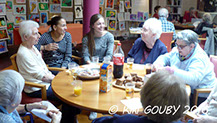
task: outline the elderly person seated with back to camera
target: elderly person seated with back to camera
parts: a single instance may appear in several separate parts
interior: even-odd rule
[[[129,52],[127,58],[130,57],[134,58],[134,63],[143,64],[149,63],[153,63],[157,58],[159,56],[168,52],[166,47],[159,39],[161,35],[162,31],[161,22],[155,18],[151,18],[147,20],[146,20],[144,24],[142,29],[141,38],[138,38],[135,42],[133,46]]]
[[[49,71],[44,61],[43,60],[41,55],[37,49],[34,45],[37,44],[40,36],[38,33],[38,29],[36,29],[40,26],[36,22],[29,20],[26,21],[22,21],[20,24],[19,32],[22,40],[22,43],[19,48],[17,54],[16,60],[18,68],[20,73],[26,81],[46,85],[47,93],[47,98],[50,100],[59,101],[62,105],[63,103],[62,108],[63,117],[61,122],[76,121],[76,114],[80,113],[80,109],[70,106],[62,101],[54,95],[54,93],[51,87],[51,82],[55,76]],[[41,96],[41,91],[39,88],[31,87],[28,86],[24,88],[24,91],[28,96],[40,98]]]
[[[198,41],[198,35],[194,32],[190,30],[184,30],[180,32],[177,35],[176,47],[172,49],[172,51],[157,58],[157,60],[153,63],[154,67],[156,70],[160,69],[164,69],[168,71],[173,74],[178,76],[184,80],[186,84],[190,85],[192,90],[191,99],[190,97],[191,107],[193,104],[193,95],[194,89],[201,88],[213,88],[215,84],[216,80],[215,74],[214,71],[214,67],[209,58],[202,48],[199,46]],[[199,94],[198,101],[198,105],[203,102],[207,98],[208,94]]]
[[[175,28],[173,23],[168,21],[167,18],[168,18],[168,14],[169,14],[167,9],[165,8],[160,8],[158,13],[159,17],[159,19],[162,23],[162,31],[165,32],[173,32],[173,40],[177,39],[176,38],[176,35]]]
[[[203,27],[212,28],[214,28],[214,23],[212,21],[212,17],[210,13],[204,13],[203,16],[203,22],[199,23],[197,27],[196,27],[194,31],[199,35],[200,35],[207,32],[208,31],[203,31]]]
[[[27,105],[29,106],[25,108],[23,107],[25,106],[20,104],[22,97],[22,91],[24,87],[24,80],[22,76],[17,72],[13,70],[7,70],[0,72],[0,123],[23,123],[18,113],[25,113],[26,108],[27,109],[30,111],[34,108],[46,108],[42,105],[39,104],[41,103],[34,103]],[[60,111],[56,111],[52,110],[54,111],[49,111],[48,115],[51,117],[52,117],[52,123],[59,123],[61,119],[61,113]]]
[[[186,110],[186,106],[188,106],[189,99],[187,94],[186,87],[183,81],[178,77],[169,73],[170,72],[164,71],[159,71],[150,78],[142,88],[140,92],[141,100],[142,105],[144,109],[144,112],[146,116],[140,116],[131,114],[121,115],[121,116],[116,114],[112,117],[108,116],[106,117],[102,117],[94,120],[92,123],[174,123],[181,118],[183,116],[183,112]],[[154,109],[155,106],[155,109],[162,107],[162,112],[154,111],[155,113],[148,112],[152,109]],[[174,106],[175,108],[169,111],[171,111],[172,112],[168,113],[165,111],[167,107],[168,106]]]

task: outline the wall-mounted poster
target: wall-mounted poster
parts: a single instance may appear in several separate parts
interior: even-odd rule
[[[61,7],[64,8],[72,8],[72,0],[61,0]]]
[[[5,4],[0,4],[0,15],[6,15],[6,8]]]
[[[125,12],[125,16],[124,14],[125,20],[130,20],[130,12]]]
[[[116,10],[105,10],[106,17],[109,18],[116,18],[116,12],[117,14]]]
[[[2,41],[4,42],[0,42],[0,54],[8,51],[7,46],[7,45],[6,41]]]
[[[137,15],[137,20],[140,21],[144,21],[144,17],[143,12],[138,12]]]
[[[6,0],[0,0],[0,3],[6,3]]]
[[[103,12],[103,6],[99,6],[99,14],[101,14],[102,16]]]
[[[104,0],[100,0],[99,6],[100,5],[104,5]]]
[[[77,5],[82,5],[82,0],[74,0],[74,4]]]
[[[17,25],[24,20],[26,20],[26,16],[24,15],[25,16],[17,15],[15,16],[14,17],[14,25]]]
[[[124,1],[120,1],[119,8],[119,12],[124,12]]]
[[[39,16],[39,14],[29,14],[29,15],[28,19],[31,20],[38,22],[40,21]]]
[[[106,4],[105,8],[109,9],[113,9],[114,7],[114,0],[106,0]]]
[[[39,11],[48,11],[49,10],[48,7],[48,3],[39,3]]]
[[[26,14],[26,5],[14,5],[14,9],[13,13],[16,14]]]
[[[60,4],[61,3],[60,0],[50,0],[50,4]]]
[[[75,18],[74,23],[80,24],[83,24],[83,20],[81,19],[76,19]]]
[[[125,7],[126,9],[130,9],[131,8],[130,1],[125,1]]]
[[[75,18],[83,18],[83,11],[81,6],[74,6],[75,16]]]
[[[125,21],[119,21],[119,30],[121,31],[126,29],[125,26]]]
[[[7,12],[7,22],[14,22],[14,15],[12,13],[14,12]]]
[[[108,30],[113,31],[117,30],[116,29],[116,23],[117,23],[115,19],[109,19],[108,22],[108,28],[107,26]]]
[[[8,45],[13,45],[13,31],[9,31],[8,33],[9,37],[8,41],[7,39]]]
[[[124,21],[124,13],[118,13],[118,21]]]
[[[61,13],[61,9],[60,4],[50,4],[50,13]]]
[[[15,24],[11,23],[7,23],[7,30],[9,31],[13,31],[13,25]]]
[[[135,21],[137,18],[136,14],[130,14],[130,19],[131,21]]]
[[[5,29],[7,27],[6,23],[6,19],[5,16],[0,16],[0,28],[4,27]]]
[[[46,12],[40,12],[40,23],[43,23],[41,24],[46,23],[47,23],[48,19],[48,13]]]
[[[48,3],[49,0],[40,0],[41,3]]]
[[[148,12],[144,12],[144,20],[146,20],[150,17],[149,16]]]
[[[29,2],[30,6],[29,5],[30,9],[29,8],[30,12],[31,13],[38,13],[37,4],[37,2],[35,1],[31,1]]]
[[[9,39],[8,32],[6,28],[0,28],[0,40],[5,40]]]
[[[12,12],[13,8],[13,0],[7,0],[6,3],[6,8],[7,12]]]
[[[68,22],[73,22],[73,12],[61,12],[61,16]]]
[[[16,0],[16,3],[26,3],[26,0]]]

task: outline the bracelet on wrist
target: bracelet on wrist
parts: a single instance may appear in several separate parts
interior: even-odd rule
[[[26,112],[29,112],[27,108],[27,104],[25,104],[24,108]]]

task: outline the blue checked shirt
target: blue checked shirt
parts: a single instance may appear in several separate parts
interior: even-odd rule
[[[165,32],[174,32],[173,35],[173,40],[177,39],[176,38],[176,34],[174,24],[168,21],[167,20],[165,17],[160,17],[159,19],[162,23],[162,31]]]

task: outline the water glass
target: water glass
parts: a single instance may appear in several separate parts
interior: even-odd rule
[[[99,57],[97,56],[92,56],[92,63],[97,64],[99,63]]]
[[[125,86],[126,95],[126,99],[130,99],[133,98],[135,85],[134,83],[126,83]]]

